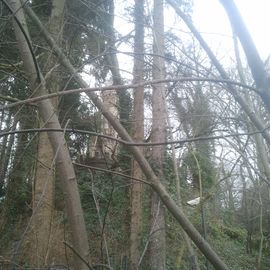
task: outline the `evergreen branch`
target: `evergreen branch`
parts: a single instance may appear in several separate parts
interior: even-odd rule
[[[20,62],[7,64],[5,63],[0,63],[0,69],[2,70],[6,70],[4,71],[8,70],[17,69],[19,67],[23,65],[23,61],[18,61]],[[39,59],[43,54],[44,56],[44,53],[40,53],[39,55],[34,58]]]
[[[7,8],[9,10],[20,29],[25,38],[27,44],[29,48],[30,52],[32,56],[32,60],[33,60],[36,71],[37,79],[37,83],[41,83],[41,76],[39,67],[30,41],[28,36],[23,26],[19,20],[18,19],[16,15],[17,10],[16,12],[15,12],[6,1],[7,0],[2,0],[3,3]]]

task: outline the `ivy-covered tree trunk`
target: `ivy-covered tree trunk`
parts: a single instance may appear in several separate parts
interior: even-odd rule
[[[132,180],[131,193],[131,214],[130,237],[130,257],[132,269],[137,269],[140,258],[140,249],[142,217],[142,203],[143,187],[141,182]],[[143,82],[144,70],[144,54],[143,56],[144,48],[144,0],[136,0],[135,3],[134,17],[135,21],[134,53],[133,82],[134,84]],[[144,86],[134,89],[134,97],[133,120],[133,126],[132,128],[134,141],[143,142],[144,136]],[[143,174],[138,163],[134,160],[132,160],[132,177],[140,179],[143,179]]]
[[[151,270],[164,270],[166,267],[166,245],[165,222],[165,210],[162,202],[157,194],[153,192],[152,197],[151,216],[150,265]],[[163,0],[154,0],[153,23],[153,55],[154,53],[153,62],[153,80],[165,78],[164,47],[164,25],[163,4]],[[153,86],[152,101],[152,142],[161,142],[166,141],[166,118],[165,95],[165,84],[158,84]],[[154,167],[159,178],[164,180],[163,170],[165,151],[165,145],[153,147],[152,156]]]

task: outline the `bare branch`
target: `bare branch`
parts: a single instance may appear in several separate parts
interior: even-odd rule
[[[78,133],[87,135],[96,136],[116,141],[126,146],[143,146],[147,147],[163,145],[180,144],[180,146],[183,146],[183,144],[188,143],[199,141],[213,140],[222,139],[233,137],[245,136],[249,136],[262,133],[269,129],[270,128],[269,126],[264,129],[252,132],[248,132],[229,134],[225,135],[211,136],[204,136],[189,138],[178,140],[158,142],[142,143],[138,142],[132,142],[111,136],[86,130],[68,129],[40,128],[27,129],[21,130],[14,130],[2,132],[0,133],[0,137],[6,136],[12,134],[26,133],[45,132],[55,132]]]
[[[65,245],[70,249],[71,249],[74,254],[78,257],[79,257],[82,262],[86,265],[87,265],[88,268],[92,270],[94,270],[94,268],[88,263],[90,262],[88,262],[81,256],[80,255],[71,245],[64,241],[63,240],[64,245]]]
[[[181,77],[179,78],[171,78],[160,80],[156,80],[146,81],[142,83],[135,84],[119,85],[113,85],[104,87],[82,88],[66,90],[61,92],[53,93],[36,97],[31,98],[24,100],[18,101],[11,104],[5,105],[0,106],[0,110],[5,110],[17,106],[30,103],[36,102],[47,99],[53,98],[58,96],[62,96],[72,94],[86,92],[108,91],[123,90],[132,89],[144,86],[157,84],[162,83],[185,82],[203,81],[207,82],[224,83],[238,86],[249,90],[256,91],[256,89],[251,86],[246,85],[240,82],[233,81],[225,79],[210,78],[192,77]],[[13,99],[9,101],[14,101]]]
[[[110,173],[117,175],[137,181],[144,183],[148,185],[151,185],[151,183],[141,179],[130,176],[125,174],[110,170],[100,168],[93,166],[82,164],[74,162],[73,163],[74,165],[85,168],[98,171]]]

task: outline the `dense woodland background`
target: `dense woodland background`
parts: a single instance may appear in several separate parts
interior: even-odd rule
[[[133,1],[109,0],[34,0],[30,1],[2,0],[0,4],[0,240],[0,269],[149,269],[153,270],[176,269],[270,269],[270,167],[269,158],[270,90],[268,72],[268,59],[261,59],[235,5],[233,0],[220,0],[232,25],[231,43],[234,49],[226,59],[219,56],[217,49],[209,47],[192,22],[193,0],[137,0]]]

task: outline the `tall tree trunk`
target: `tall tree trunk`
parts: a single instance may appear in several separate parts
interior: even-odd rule
[[[51,264],[51,262],[63,263],[66,259],[59,256],[64,248],[63,244],[56,243],[58,239],[53,234],[54,205],[55,189],[55,172],[54,155],[52,147],[47,134],[45,133],[40,133],[38,143],[38,152],[37,156],[38,160],[36,168],[33,191],[33,212],[30,239],[31,250],[35,250],[30,254],[30,265],[33,266],[40,267]],[[52,3],[52,8],[48,28],[55,40],[61,40],[62,36],[63,16],[65,4],[65,0],[54,0]],[[59,78],[53,72],[46,84],[51,93],[59,91]],[[50,53],[46,56],[45,70],[50,70],[56,63],[54,55]],[[56,98],[52,100],[56,112],[58,103]],[[40,127],[44,127],[44,122],[40,118]],[[56,245],[58,250],[51,251],[56,248],[55,247]],[[57,253],[57,258],[53,255]]]
[[[142,215],[142,203],[143,187],[141,182],[136,181],[132,181],[131,192],[131,214],[130,237],[130,257],[132,269],[137,269],[140,258],[140,248]],[[134,13],[135,25],[134,50],[133,84],[134,84],[143,82],[144,70],[144,0],[135,0],[135,9]],[[144,87],[139,87],[134,90],[133,126],[132,128],[134,141],[143,142],[144,136]],[[132,177],[142,179],[143,178],[143,174],[138,163],[133,159],[132,162]]]
[[[70,223],[72,237],[73,247],[80,256],[75,255],[74,266],[76,269],[85,270],[89,268],[82,259],[87,260],[89,253],[88,241],[80,199],[75,173],[69,153],[66,145],[64,136],[62,133],[50,132],[48,134],[54,153],[56,156],[56,163],[58,166],[60,178],[62,182],[62,187],[65,199],[68,219]],[[36,68],[34,64],[29,46],[23,33],[18,24],[19,21],[30,41],[26,23],[20,1],[18,0],[8,0],[9,5],[12,9],[17,19],[13,21],[14,28],[17,41],[20,52],[24,65],[25,72],[28,76],[30,87],[38,96],[47,93],[42,76]],[[46,127],[51,128],[61,128],[57,117],[54,111],[52,104],[49,100],[38,102],[38,107],[40,115],[45,124]]]
[[[165,222],[165,214],[164,207],[159,197],[156,193],[152,193],[151,220],[152,232],[150,244],[150,267],[154,270],[164,270],[166,266],[166,245]],[[154,0],[153,23],[153,55],[154,53],[153,62],[153,79],[165,79],[164,46],[164,25],[163,4],[163,0]],[[153,85],[152,104],[152,142],[161,141],[166,141],[166,120],[165,97],[165,85],[163,84]],[[152,158],[157,174],[160,179],[164,179],[163,169],[165,154],[165,146],[154,146],[152,152]]]
[[[42,133],[39,135],[38,146],[37,161],[35,177],[33,188],[32,217],[30,236],[29,265],[32,267],[43,267],[49,264],[47,260],[49,245],[54,204],[54,176],[53,155],[53,151],[48,139],[47,133]]]

